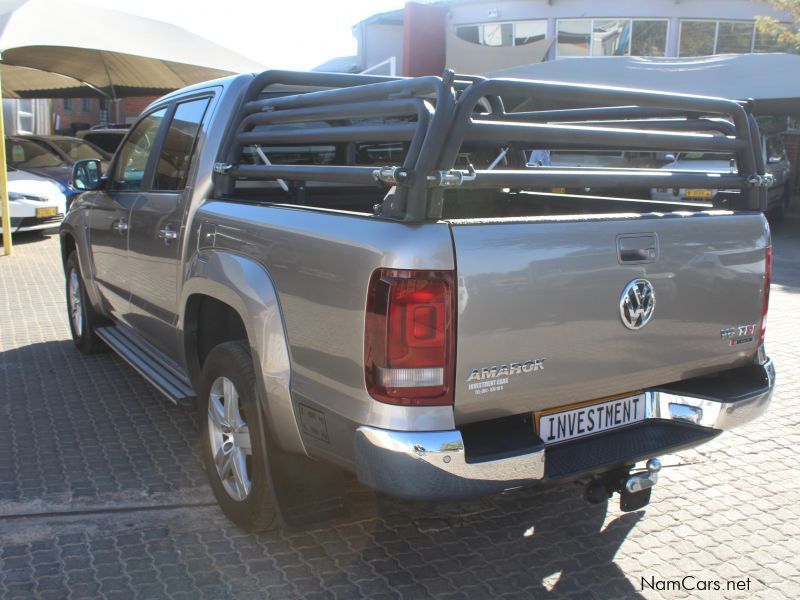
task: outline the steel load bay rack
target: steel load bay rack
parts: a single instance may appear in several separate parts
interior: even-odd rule
[[[468,77],[446,72],[443,77],[396,78],[367,75],[312,73],[270,70],[254,76],[215,169],[216,193],[230,195],[237,179],[327,183],[392,187],[381,208],[381,216],[411,222],[440,219],[445,188],[473,189],[490,188],[533,189],[571,187],[602,189],[683,188],[738,190],[730,209],[766,211],[769,177],[766,173],[757,124],[749,102],[663,92],[559,82]],[[512,168],[454,168],[465,146],[496,149],[670,152],[680,151],[722,153],[735,157],[736,172],[704,172],[658,169],[536,166],[517,162]],[[272,164],[259,148],[265,145],[352,144],[367,142],[402,142],[408,146],[401,162],[377,166],[356,164],[351,151],[337,164]],[[559,110],[506,111],[505,105],[511,97],[521,106],[527,98],[558,104]],[[265,164],[239,164],[244,148],[255,147]],[[271,86],[289,86],[289,93],[267,94]]]

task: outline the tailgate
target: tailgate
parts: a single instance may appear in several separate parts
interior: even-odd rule
[[[607,216],[598,218],[451,220],[459,284],[455,411],[458,424],[555,407],[659,385],[749,362],[758,344],[768,228],[761,213],[674,213],[637,216]],[[638,278],[650,283],[656,300],[649,322],[637,329],[636,300],[626,308],[633,328],[625,326],[620,304],[626,286]],[[637,288],[641,296],[649,287],[645,283]],[[740,332],[739,326],[754,326]]]

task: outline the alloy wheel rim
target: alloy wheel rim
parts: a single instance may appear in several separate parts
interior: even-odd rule
[[[228,494],[236,501],[242,501],[247,498],[252,487],[251,457],[252,453],[248,426],[241,411],[239,393],[232,381],[226,377],[218,377],[212,385],[209,397],[208,420],[208,428],[212,458],[222,485]]]
[[[69,299],[70,317],[75,331],[78,336],[82,335],[83,331],[83,321],[82,304],[80,284],[80,280],[76,269],[72,268],[70,272],[69,281]]]

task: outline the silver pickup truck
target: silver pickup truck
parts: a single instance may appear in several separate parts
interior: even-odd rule
[[[390,496],[427,500],[462,498],[547,482],[579,482],[591,502],[605,502],[618,492],[623,511],[647,505],[660,468],[658,456],[694,447],[765,412],[776,378],[764,344],[771,266],[770,234],[764,213],[769,182],[758,147],[759,129],[745,102],[574,84],[454,76],[409,78],[271,71],[219,80],[177,91],[154,102],[130,130],[105,174],[94,160],[76,163],[72,182],[83,191],[60,228],[68,308],[74,344],[87,354],[110,347],[172,401],[199,407],[202,452],[211,485],[226,515],[245,529],[302,524],[345,509],[342,482],[354,473],[362,483]],[[739,172],[552,167],[530,164],[527,157],[537,148],[732,153]],[[560,186],[611,190],[679,188],[732,190],[725,197],[706,202],[558,195],[534,191]],[[541,97],[562,102],[561,111],[534,110]],[[714,125],[721,117],[732,123],[731,135],[717,136]]]

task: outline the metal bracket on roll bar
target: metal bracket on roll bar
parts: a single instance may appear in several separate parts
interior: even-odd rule
[[[408,172],[401,167],[382,167],[373,171],[374,181],[386,183],[392,185],[401,185],[407,181],[408,177]]]
[[[456,187],[460,186],[465,182],[474,181],[477,177],[474,167],[470,163],[466,173],[461,170],[454,169],[447,171],[437,171],[427,176],[427,183],[429,187]]]
[[[229,172],[234,166],[232,163],[223,163],[215,163],[213,169],[215,173],[224,174],[228,174]]]
[[[760,175],[758,174],[751,174],[745,179],[748,185],[754,188],[765,187],[769,187],[773,185],[774,181],[774,176],[771,174]]]

